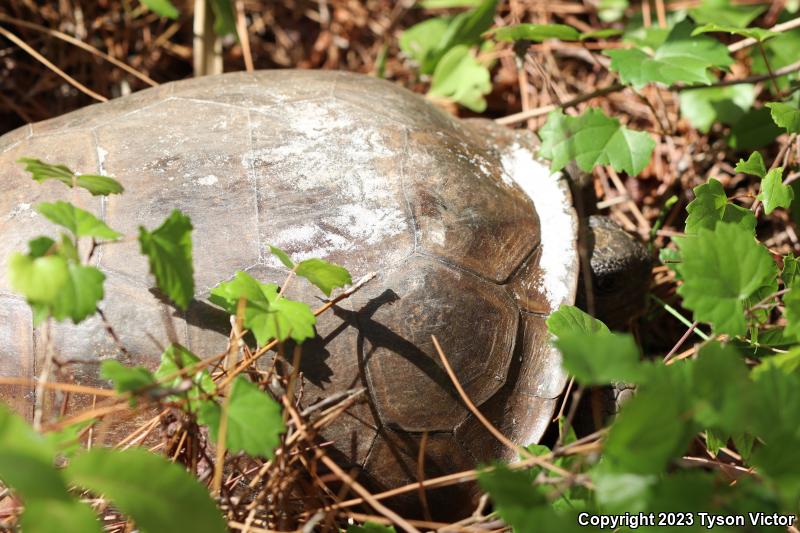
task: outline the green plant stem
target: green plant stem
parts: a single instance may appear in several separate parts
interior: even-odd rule
[[[776,96],[781,99],[782,93],[777,83],[777,79],[773,70],[770,63],[762,42],[758,42],[758,48],[761,55],[765,63],[765,65],[769,74],[771,82],[775,91]]]
[[[710,337],[699,329],[694,324],[684,317],[673,307],[651,293],[650,298],[652,299],[660,305],[670,314],[680,321],[683,324],[689,328],[704,341],[708,341]]]

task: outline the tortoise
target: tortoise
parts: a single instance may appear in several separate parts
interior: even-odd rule
[[[79,383],[108,386],[98,376],[98,360],[111,358],[152,368],[158,364],[158,346],[175,339],[202,356],[221,352],[228,342],[229,318],[206,301],[209,290],[241,269],[263,281],[280,283],[286,275],[268,245],[280,246],[296,259],[319,257],[347,267],[355,278],[377,271],[376,278],[317,321],[317,337],[303,346],[303,405],[309,405],[338,392],[364,387],[360,400],[322,434],[340,463],[360,469],[362,477],[375,491],[416,481],[419,447],[425,434],[425,475],[449,474],[492,460],[512,460],[515,454],[498,443],[468,409],[456,392],[433,348],[431,336],[436,334],[468,397],[508,437],[520,445],[539,441],[550,422],[566,379],[558,352],[550,345],[545,320],[558,306],[575,302],[579,275],[578,220],[566,178],[536,158],[536,138],[531,132],[510,130],[485,120],[459,120],[400,86],[376,78],[342,72],[281,70],[227,74],[169,83],[18,129],[0,137],[0,266],[5,272],[8,255],[53,227],[30,206],[64,197],[64,189],[50,181],[35,187],[16,160],[24,155],[64,164],[80,172],[111,175],[123,183],[127,193],[106,198],[77,193],[80,206],[98,214],[114,229],[133,235],[137,226],[155,227],[176,207],[192,218],[197,295],[186,313],[173,309],[149,289],[154,283],[136,246],[104,246],[93,259],[106,275],[106,298],[100,306],[129,353],[121,353],[97,316],[78,325],[57,323],[50,332],[55,358],[68,366]],[[639,242],[613,224],[595,216],[588,226],[595,245],[591,261],[598,306],[610,316],[635,304],[648,275],[647,256]],[[44,352],[41,333],[32,327],[30,309],[0,279],[0,375],[33,378]],[[4,387],[1,399],[30,418],[34,394],[24,388]],[[462,501],[452,489],[431,492],[431,507]],[[291,291],[313,305],[316,292],[298,282]]]

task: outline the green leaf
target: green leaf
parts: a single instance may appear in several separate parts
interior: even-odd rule
[[[433,74],[443,57],[456,47],[463,45],[468,48],[480,44],[482,34],[488,30],[494,21],[494,15],[497,5],[497,0],[483,0],[472,10],[450,17],[443,17],[427,20],[412,27],[405,31],[401,37],[400,42],[401,49],[419,63],[421,74]]]
[[[21,518],[21,524],[25,531],[56,531],[68,533],[97,533],[101,531],[100,525],[90,507],[72,498],[68,491],[67,485],[61,474],[53,465],[55,450],[42,436],[38,434],[20,417],[12,412],[7,406],[0,404],[0,479],[24,500],[25,508]]]
[[[785,329],[785,333],[799,340],[800,340],[800,290],[793,289],[783,296],[784,309],[784,313],[787,323]]]
[[[479,6],[482,0],[422,0],[418,2],[419,6],[428,9],[441,9],[448,8],[471,7]]]
[[[25,504],[25,510],[19,523],[23,531],[30,532],[88,533],[101,533],[103,530],[91,506],[76,500],[49,500],[34,500]],[[32,476],[34,472],[29,472]]]
[[[366,522],[362,525],[349,525],[345,533],[396,533],[395,527],[391,526],[387,526],[379,524],[372,522]]]
[[[39,238],[29,242],[30,253],[26,255],[18,253],[12,255],[9,260],[9,282],[14,290],[23,294],[34,309],[37,323],[49,315],[60,321],[70,318],[76,323],[95,313],[98,301],[102,300],[105,275],[94,267],[87,267],[74,263],[77,253],[70,239],[66,237],[58,248],[50,238]],[[40,255],[55,250],[59,255]]]
[[[734,171],[740,172],[764,178],[766,176],[767,170],[762,155],[758,151],[751,153],[747,161],[740,159],[736,165]]]
[[[767,6],[761,5],[732,5],[729,0],[704,0],[700,6],[689,10],[690,15],[698,24],[710,23],[714,23],[733,26],[739,28],[745,27],[767,9]]]
[[[751,374],[754,378],[758,378],[762,374],[776,369],[786,374],[791,374],[797,372],[800,367],[800,348],[795,347],[791,351],[763,358],[760,364],[752,369]],[[800,294],[795,294],[791,299],[785,311],[791,306],[791,320],[793,324],[792,328],[796,334],[800,324],[797,320],[800,319]]]
[[[151,273],[155,276],[158,288],[166,294],[179,308],[186,310],[194,295],[194,288],[191,232],[193,228],[190,219],[175,209],[170,216],[155,230],[151,233],[141,226],[139,230],[139,241],[142,254],[148,257]]]
[[[201,360],[182,345],[172,344],[162,353],[160,365],[155,373],[155,378],[166,387],[178,387],[188,378],[179,376],[174,378],[169,382],[163,382],[167,377],[175,374],[180,370],[192,366]],[[201,401],[204,395],[210,395],[216,392],[216,386],[208,370],[204,369],[199,372],[195,371],[191,376],[192,386],[187,393],[190,409],[195,412],[200,406]],[[168,398],[173,401],[178,400],[177,395]]]
[[[800,29],[794,29],[782,33],[778,36],[766,42],[761,46],[766,54],[770,67],[774,71],[794,63],[800,55]],[[769,70],[759,47],[753,47],[751,51],[751,68],[754,74],[769,74]],[[775,81],[782,92],[790,88],[790,80],[797,80],[797,72],[779,77]],[[777,22],[785,22],[790,19],[784,14]],[[774,93],[774,86],[770,83],[765,85]]]
[[[177,20],[180,14],[177,8],[172,3],[170,0],[141,0],[142,3],[159,16]]]
[[[794,192],[791,187],[783,184],[783,167],[776,167],[768,172],[761,182],[761,190],[756,199],[762,201],[764,205],[765,213],[769,214],[778,207],[789,208],[794,197]]]
[[[494,21],[494,16],[497,8],[498,0],[483,0],[474,9],[458,15],[453,18],[434,53],[434,62],[425,73],[430,73],[445,54],[455,47],[461,45],[473,46],[480,43],[482,35],[490,28]]]
[[[70,482],[107,498],[118,508],[132,519],[141,531],[153,533],[167,531],[190,531],[194,533],[223,533],[227,531],[226,523],[205,488],[182,467],[164,458],[141,449],[133,448],[123,451],[104,448],[95,448],[71,460],[65,472]]]
[[[101,362],[100,373],[101,378],[109,380],[113,383],[115,390],[121,393],[128,392],[134,392],[157,384],[156,379],[150,371],[140,366],[132,367],[124,365],[113,359],[108,359]]]
[[[694,320],[710,323],[717,334],[741,335],[745,333],[744,302],[763,285],[777,274],[776,266],[767,250],[755,241],[750,231],[736,224],[719,222],[713,231],[700,227],[696,235],[673,239],[677,242],[683,261],[675,267],[685,281],[677,290],[684,298],[683,305],[694,312]]]
[[[331,292],[334,288],[340,288],[352,283],[350,273],[344,268],[321,259],[313,258],[300,262],[295,271],[297,275],[306,279],[321,290],[326,296],[330,296]]]
[[[707,429],[705,432],[706,434],[706,446],[708,450],[712,455],[716,457],[721,449],[726,446],[727,442],[727,436],[717,434],[716,432]]]
[[[639,351],[632,337],[627,335],[599,332],[591,334],[579,331],[571,331],[560,335],[555,343],[562,355],[562,363],[565,369],[584,385],[604,385],[616,382],[637,382],[640,377]]]
[[[550,39],[558,39],[566,41],[576,41],[581,39],[581,33],[573,27],[561,24],[537,24],[523,23],[497,28],[488,32],[496,41],[514,41],[525,40],[539,42]]]
[[[93,195],[121,194],[124,190],[121,184],[112,178],[104,176],[87,174],[78,175],[64,165],[57,165],[46,163],[38,159],[28,158],[21,158],[17,162],[25,165],[25,170],[31,174],[33,179],[38,182],[43,182],[50,179],[58,180],[71,188],[75,186],[86,189]]]
[[[12,289],[24,295],[29,303],[51,303],[57,299],[61,290],[68,282],[69,274],[67,261],[62,257],[54,255],[36,257],[19,253],[14,253],[9,257],[8,279]]]
[[[491,91],[491,84],[489,71],[472,56],[468,47],[464,45],[460,45],[453,48],[444,55],[438,63],[432,77],[431,85],[428,96],[446,98],[459,103],[476,112],[483,112],[487,106],[483,96]]]
[[[593,39],[604,39],[619,36],[623,34],[623,31],[619,29],[609,28],[605,28],[603,29],[580,33],[580,40],[583,41]]]
[[[305,304],[278,297],[278,287],[273,284],[262,284],[244,272],[237,272],[233,280],[221,283],[211,291],[210,301],[224,309],[232,315],[236,315],[239,298],[246,299],[244,326],[254,333],[259,345],[264,345],[274,338],[282,341],[290,337],[298,343],[315,336],[314,327],[316,320],[310,308]]]
[[[218,36],[237,35],[236,16],[232,3],[228,0],[208,0],[214,15],[214,31]]]
[[[764,42],[779,35],[779,33],[774,32],[761,28],[743,28],[727,25],[722,25],[715,23],[708,23],[695,29],[692,34],[693,36],[705,33],[714,32],[720,32],[738,35],[747,38],[752,38],[759,42]]]
[[[521,533],[532,533],[542,531],[557,531],[561,533],[573,533],[582,529],[578,524],[575,516],[570,513],[557,513],[547,502],[534,483],[530,472],[509,469],[506,465],[497,464],[492,472],[479,472],[478,481],[481,488],[489,494],[494,505],[494,509],[505,522],[513,527],[513,531]]]
[[[401,50],[415,61],[421,67],[432,61],[437,47],[443,38],[453,17],[437,17],[425,20],[405,30],[400,36],[399,43]]]
[[[601,20],[605,22],[612,22],[621,19],[624,15],[625,11],[629,6],[629,0],[601,0],[598,4],[598,15]]]
[[[51,302],[41,302],[49,304],[53,318],[60,322],[69,318],[76,324],[95,314],[98,302],[104,298],[104,289],[103,284],[106,276],[96,268],[70,263],[67,268],[68,276],[67,280],[60,290],[56,298]]]
[[[575,160],[580,168],[589,173],[596,165],[608,164],[618,171],[624,171],[631,175],[636,175],[647,166],[651,158],[655,142],[648,133],[630,130],[620,125],[618,120],[607,116],[598,108],[591,108],[578,117],[567,116],[560,110],[551,112],[545,124],[539,131],[542,142],[540,153],[543,157],[551,160],[552,171],[562,170],[570,161]]]
[[[614,513],[632,512],[630,513],[644,512],[649,505],[652,494],[652,487],[657,481],[657,477],[653,475],[644,475],[628,473],[617,473],[602,467],[602,463],[592,471],[592,479],[595,485],[597,502],[603,512]]]
[[[570,333],[581,333],[590,334],[603,332],[604,333],[610,333],[608,327],[602,322],[598,320],[576,307],[571,305],[562,304],[556,312],[551,313],[546,322],[549,332],[557,338]]]
[[[770,102],[765,104],[770,110],[773,121],[779,126],[785,129],[790,133],[800,133],[800,109],[796,106],[780,102]]]
[[[659,365],[650,366],[651,376],[640,387],[637,394],[625,403],[611,428],[604,447],[605,460],[610,471],[621,473],[646,474],[657,474],[662,472],[670,460],[680,455],[695,432],[687,417],[690,381],[685,365]]]
[[[674,27],[663,44],[656,49],[652,57],[638,49],[623,49],[609,50],[603,53],[612,59],[610,69],[618,72],[622,82],[633,86],[638,89],[649,83],[661,83],[668,86],[679,82],[691,84],[710,84],[715,79],[708,69],[715,67],[722,68],[730,65],[732,60],[725,46],[720,42],[705,36],[692,36],[692,25],[687,21],[683,21]]]
[[[289,256],[282,250],[274,246],[270,245],[269,247],[272,254],[276,256],[281,262],[285,267],[291,270],[295,268],[295,265]]]
[[[82,450],[81,439],[81,433],[88,427],[94,424],[97,420],[89,420],[69,425],[57,431],[51,431],[43,434],[49,446],[59,454],[67,457],[71,457],[77,452]]]
[[[233,382],[228,403],[226,439],[226,446],[233,454],[243,451],[250,455],[271,459],[275,449],[280,443],[280,436],[285,430],[280,404],[243,376],[238,376]],[[217,403],[208,401],[201,405],[201,421],[208,425],[212,440],[216,441],[222,409]]]
[[[783,268],[781,272],[781,278],[786,288],[793,288],[797,282],[800,281],[800,262],[791,252],[783,258]]]
[[[754,150],[765,147],[771,143],[783,132],[772,120],[769,110],[765,108],[759,109],[752,109],[743,115],[741,119],[733,125],[729,136],[727,140],[731,148],[744,151],[749,150]]]
[[[42,257],[52,251],[57,251],[58,248],[55,241],[51,238],[44,236],[35,238],[28,242],[29,254],[32,258]]]
[[[710,87],[687,90],[679,92],[681,115],[694,127],[704,133],[708,132],[714,122],[729,125],[735,124],[751,108],[755,98],[754,86],[750,84],[740,84],[726,87]]]
[[[701,228],[713,230],[719,222],[726,222],[738,225],[754,233],[756,223],[756,219],[753,213],[749,210],[728,202],[723,186],[718,180],[711,178],[707,183],[694,188],[695,199],[689,203],[686,209],[688,214],[685,231],[688,234],[695,234]]]
[[[53,203],[41,203],[36,206],[37,211],[52,222],[68,229],[77,237],[89,237],[114,240],[118,238],[122,235],[111,229],[103,222],[90,213],[77,207],[70,203],[61,201]]]
[[[741,392],[749,387],[748,371],[741,353],[731,345],[724,345],[718,342],[707,342],[700,348],[697,359],[691,363],[693,418],[702,426],[724,434],[728,434],[741,430],[741,423],[749,418],[748,396]]]

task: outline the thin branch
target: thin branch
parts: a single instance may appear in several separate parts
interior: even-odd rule
[[[772,32],[779,33],[785,32],[800,27],[800,17],[798,17],[783,23],[777,24],[768,30]],[[729,52],[733,53],[757,44],[759,42],[754,38],[747,38],[730,45],[728,47]]]
[[[624,90],[627,86],[622,84],[614,84],[607,87],[565,101],[559,105],[548,105],[509,115],[495,120],[497,124],[506,125],[513,124],[537,117],[545,115],[558,108],[569,108],[597,97]],[[769,79],[772,77],[769,73],[750,76],[743,78],[728,80],[721,80],[708,85],[673,85],[667,88],[672,91],[679,91],[717,87],[723,87],[748,83],[755,83]],[[800,60],[774,71],[774,76],[778,77],[800,71]]]
[[[159,84],[146,75],[114,57],[74,37],[60,31],[52,29],[33,23],[22,20],[0,13],[0,21],[7,22],[19,26],[43,33],[62,40],[82,49],[109,62],[139,79],[144,82],[152,86],[158,86]]]
[[[31,47],[16,35],[0,25],[0,34],[18,46],[23,50],[32,56],[77,89],[89,96],[101,102],[107,102],[107,98],[93,91],[76,80],[59,68],[38,52]]]

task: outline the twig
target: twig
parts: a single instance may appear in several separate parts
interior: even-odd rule
[[[786,22],[778,24],[770,28],[769,31],[777,33],[781,33],[800,27],[800,16]],[[743,49],[754,45],[758,43],[758,40],[754,38],[747,38],[734,43],[728,46],[729,53],[733,53]]]
[[[35,391],[33,427],[36,431],[40,431],[42,421],[44,406],[44,394],[53,362],[53,349],[51,335],[52,319],[48,318],[43,327],[44,348],[45,352],[44,360]]]
[[[148,76],[135,69],[129,65],[102,51],[74,37],[57,30],[52,29],[33,23],[22,20],[0,13],[0,20],[36,31],[47,34],[67,42],[109,62],[139,79],[144,82],[152,86],[160,85]]]
[[[418,529],[410,524],[396,513],[382,504],[365,488],[344,471],[337,464],[321,451],[318,446],[312,449],[316,459],[321,461],[337,476],[342,480],[350,485],[353,491],[378,512],[408,533],[419,533]],[[311,441],[299,416],[289,400],[284,397],[284,407],[295,421],[298,432],[307,440]]]
[[[699,324],[699,321],[694,321],[684,334],[673,347],[663,359],[663,362],[667,363],[671,360],[674,355],[680,348]]]
[[[67,74],[31,47],[16,35],[0,25],[0,35],[2,35],[11,41],[55,73],[61,77],[71,85],[85,94],[101,102],[107,102],[107,98],[93,91],[76,80]]]
[[[120,394],[113,390],[84,386],[72,383],[49,382],[43,383],[38,381],[25,378],[7,377],[0,377],[0,385],[15,385],[29,387],[33,388],[41,385],[43,388],[48,389],[58,390],[66,392],[96,395],[99,396],[116,397]]]
[[[241,44],[243,57],[245,64],[246,72],[254,72],[254,65],[248,30],[247,29],[245,7],[243,0],[236,0],[235,6],[237,17],[237,30]]]
[[[534,455],[525,448],[514,443],[499,431],[477,408],[468,396],[461,385],[442,349],[436,337],[432,335],[431,337],[437,352],[447,373],[465,404],[470,411],[486,428],[497,440],[513,451],[522,455],[536,464],[555,473],[565,477],[571,476],[571,473],[553,464]]]
[[[545,115],[558,108],[569,108],[597,97],[604,96],[627,88],[622,84],[615,84],[565,101],[559,105],[549,105],[535,108],[530,110],[509,115],[495,120],[498,124],[506,125],[513,124],[537,117]],[[748,83],[757,83],[771,78],[771,74],[760,74],[737,79],[727,80],[721,80],[711,84],[683,85],[673,85],[667,88],[673,91],[679,91],[717,87],[722,87]],[[774,71],[774,76],[778,77],[800,71],[800,60]]]

